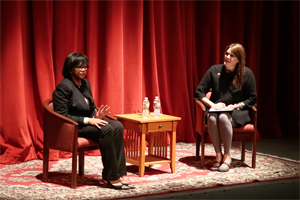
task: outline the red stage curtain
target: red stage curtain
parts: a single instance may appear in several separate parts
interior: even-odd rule
[[[63,77],[61,73],[65,57],[70,53],[75,51],[88,55],[90,62],[87,78],[91,81],[93,95],[97,104],[109,104],[112,114],[132,113],[141,109],[142,100],[147,95],[152,102],[156,95],[161,97],[163,113],[181,117],[177,130],[177,141],[194,142],[195,119],[193,94],[199,82],[210,65],[222,63],[224,47],[233,42],[239,42],[245,46],[247,54],[247,64],[253,71],[257,81],[258,101],[258,126],[261,137],[280,137],[287,135],[299,137],[299,59],[299,2],[230,1],[1,1],[1,68],[0,115],[1,125],[0,140],[1,152],[0,163],[16,163],[38,158],[42,158],[43,140],[43,102],[52,96],[52,92]],[[58,159],[58,152],[51,151],[50,159]]]

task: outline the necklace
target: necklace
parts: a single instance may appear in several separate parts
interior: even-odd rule
[[[80,88],[82,84],[81,81],[80,79],[79,83],[78,85],[76,80],[76,83],[73,79],[74,84]]]

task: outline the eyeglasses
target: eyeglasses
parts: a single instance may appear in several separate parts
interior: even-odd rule
[[[79,65],[74,67],[76,68],[74,69],[79,70],[87,70],[89,66],[88,65],[84,66]]]

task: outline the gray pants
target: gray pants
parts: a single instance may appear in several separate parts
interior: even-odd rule
[[[224,149],[224,154],[229,154],[232,142],[233,129],[231,128],[237,126],[237,123],[233,120],[231,115],[227,112],[223,112],[221,113],[209,113],[207,119],[208,131],[213,145],[215,149],[216,153],[221,153],[221,143],[223,143]]]

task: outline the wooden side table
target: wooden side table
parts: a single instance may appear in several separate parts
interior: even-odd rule
[[[149,165],[150,167],[154,164],[166,163],[170,163],[171,172],[175,174],[175,159],[176,137],[176,130],[177,124],[182,118],[163,114],[158,117],[151,116],[147,118],[143,118],[140,114],[121,114],[115,116],[123,125],[126,130],[125,146],[126,150],[126,162],[139,166],[139,176],[143,178],[145,170],[145,165]],[[168,157],[167,148],[167,135],[169,132],[171,137],[170,151],[170,155]],[[145,152],[146,148],[146,133],[149,133],[148,156]]]

